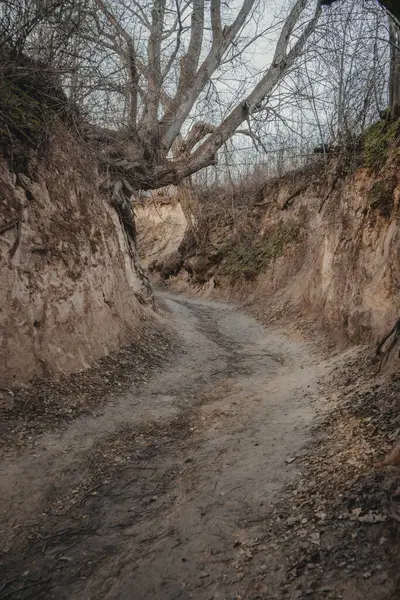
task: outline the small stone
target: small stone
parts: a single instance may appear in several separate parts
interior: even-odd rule
[[[387,519],[386,515],[374,513],[370,512],[371,513],[361,516],[360,515],[357,519],[358,522],[371,524],[381,522],[385,522]]]
[[[319,532],[315,532],[311,534],[310,539],[313,544],[319,545],[320,543],[320,534]]]
[[[331,592],[335,590],[335,585],[330,584],[332,585],[327,584],[322,586],[321,589],[322,592]]]
[[[367,571],[363,573],[363,578],[366,579],[370,578],[372,576],[372,572],[371,571]]]
[[[9,411],[11,411],[14,407],[14,395],[12,391],[10,390],[0,390],[0,410]]]

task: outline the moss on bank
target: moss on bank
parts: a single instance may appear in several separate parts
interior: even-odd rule
[[[54,74],[42,64],[36,63],[23,55],[7,48],[3,47],[0,52],[0,62],[2,66],[0,70],[0,148],[2,155],[9,159],[10,167],[15,172],[27,172],[29,162],[33,155],[44,149],[51,133],[57,122],[69,123],[72,115],[70,104],[62,88],[61,83]]]
[[[41,103],[25,90],[17,85],[5,80],[0,87],[0,104],[3,118],[8,117],[11,123],[22,129],[26,128],[35,130],[39,127],[44,127],[46,116],[45,106]]]
[[[283,255],[285,251],[286,246],[297,239],[300,232],[300,228],[298,222],[291,222],[285,223],[281,222],[273,229],[260,238],[259,235],[249,236],[239,242],[229,245],[224,254],[224,258],[220,266],[219,273],[224,276],[232,277],[237,277],[245,279],[254,279],[266,268],[271,261]]]
[[[363,155],[364,163],[366,167],[376,171],[382,168],[388,160],[390,151],[399,142],[400,130],[400,120],[396,120],[392,122],[382,120],[369,127],[364,134],[363,139]]]
[[[390,218],[394,208],[394,194],[397,184],[397,177],[392,177],[387,179],[378,180],[374,182],[368,194],[368,199],[370,207],[379,211],[380,215],[386,218]]]

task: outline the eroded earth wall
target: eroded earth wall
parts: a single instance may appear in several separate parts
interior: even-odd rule
[[[140,293],[141,283],[130,255],[118,217],[107,198],[101,191],[95,162],[91,161],[84,147],[63,128],[51,137],[44,156],[32,151],[26,163],[13,164],[12,159],[0,159],[0,386],[22,381],[51,372],[67,372],[87,367],[91,362],[133,339],[138,322],[148,309],[141,306],[135,294]]]

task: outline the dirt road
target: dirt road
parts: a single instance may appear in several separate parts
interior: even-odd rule
[[[268,512],[285,484],[296,475],[296,458],[307,440],[319,395],[317,381],[327,367],[306,344],[276,331],[267,331],[250,317],[227,305],[166,295],[162,298],[168,320],[180,335],[183,350],[165,367],[144,384],[105,404],[97,413],[75,419],[65,431],[47,433],[31,441],[25,450],[12,453],[1,462],[1,544],[2,556],[0,599],[123,599],[127,600],[265,598],[283,597],[274,591],[274,573],[279,573],[272,547],[260,544],[268,527]],[[255,573],[247,566],[254,552],[264,552],[269,561]],[[257,580],[257,595],[252,591]]]

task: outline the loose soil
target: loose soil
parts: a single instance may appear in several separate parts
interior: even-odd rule
[[[115,599],[138,600],[326,598],[380,600],[400,598],[397,580],[397,524],[384,512],[386,495],[396,484],[396,474],[374,472],[372,464],[397,435],[399,426],[398,379],[375,374],[367,351],[355,348],[327,359],[313,342],[273,327],[266,329],[251,317],[226,304],[163,294],[164,314],[179,339],[179,346],[160,334],[158,353],[170,355],[166,361],[158,360],[146,377],[137,378],[127,348],[120,362],[106,363],[108,387],[101,385],[102,369],[84,373],[86,388],[95,392],[81,395],[80,407],[67,422],[56,417],[67,397],[68,379],[63,380],[64,395],[52,402],[51,387],[46,386],[47,410],[40,412],[40,395],[31,395],[26,407],[18,402],[17,423],[34,421],[38,427],[17,427],[19,443],[13,445],[10,430],[4,438],[4,454],[0,464],[1,488],[0,598],[76,600]],[[73,396],[79,386],[79,377],[71,388]],[[4,407],[4,416],[16,407]]]

